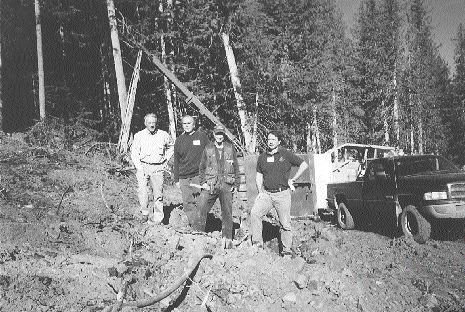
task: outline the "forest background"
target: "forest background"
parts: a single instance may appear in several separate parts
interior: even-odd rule
[[[407,153],[440,153],[461,166],[465,164],[465,31],[461,24],[456,31],[454,73],[450,73],[432,37],[432,24],[427,8],[422,0],[362,0],[353,29],[347,30],[334,0],[114,0],[126,87],[130,84],[140,45],[155,55],[234,133],[250,152],[263,148],[265,132],[269,129],[281,129],[285,134],[285,145],[296,151],[323,152],[336,145],[347,142],[388,145],[402,149]],[[118,93],[118,82],[115,70],[108,11],[108,0],[48,0],[40,3],[40,22],[42,33],[45,88],[45,116],[39,114],[39,78],[37,66],[35,3],[27,0],[3,1],[1,5],[1,127],[7,133],[27,130],[38,125],[58,129],[73,143],[92,135],[95,140],[118,143],[122,116]],[[155,112],[159,117],[160,127],[175,136],[183,132],[178,118],[184,114],[199,115],[198,109],[161,74],[148,56],[143,55],[131,126],[132,133],[143,128],[143,116],[148,112]],[[207,130],[214,126],[208,119],[200,115],[200,123]]]

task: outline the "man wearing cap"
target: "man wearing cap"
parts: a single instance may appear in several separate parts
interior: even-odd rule
[[[308,167],[307,163],[290,151],[281,147],[281,140],[280,133],[273,131],[269,131],[267,138],[267,151],[258,156],[256,171],[256,183],[259,193],[255,200],[254,205],[251,211],[251,221],[252,243],[263,248],[262,225],[262,217],[268,213],[274,207],[279,217],[282,248],[281,256],[292,255],[291,249],[292,245],[292,234],[290,210],[291,208],[291,197],[290,188],[293,188],[294,183]],[[298,166],[299,168],[293,177],[289,179],[291,167]]]
[[[191,185],[199,185],[199,166],[202,153],[205,147],[209,142],[207,134],[200,130],[195,130],[195,121],[193,117],[189,115],[187,115],[182,118],[183,133],[176,140],[174,148],[174,160],[173,169],[174,181],[177,187],[181,189],[183,204],[183,209],[187,216],[190,224],[197,211],[197,207],[194,195],[196,192],[197,194],[201,191]]]
[[[221,126],[217,126],[213,129],[215,142],[207,144],[202,154],[199,169],[200,184],[202,185],[202,190],[199,201],[198,208],[198,213],[195,217],[192,225],[195,230],[205,231],[207,215],[215,202],[219,198],[221,207],[222,219],[222,235],[224,244],[223,247],[227,249],[232,248],[233,221],[232,220],[232,198],[234,190],[238,188],[240,183],[239,168],[237,160],[236,152],[231,143],[225,141],[225,128]]]
[[[143,222],[147,221],[149,216],[148,201],[148,182],[151,182],[154,200],[153,216],[152,221],[156,223],[161,223],[164,217],[163,208],[163,174],[167,163],[173,154],[173,144],[171,136],[167,132],[157,128],[157,116],[154,114],[147,114],[144,119],[145,129],[135,134],[131,150],[131,158],[136,169],[136,175],[138,183],[138,195]]]

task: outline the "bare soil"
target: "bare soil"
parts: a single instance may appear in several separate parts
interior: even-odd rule
[[[421,245],[387,231],[373,229],[342,231],[329,221],[293,220],[296,257],[286,258],[279,257],[276,223],[271,216],[266,224],[266,249],[260,250],[241,239],[246,233],[238,231],[235,248],[228,250],[221,249],[220,221],[217,206],[209,219],[207,234],[194,233],[185,229],[186,218],[181,209],[180,191],[167,179],[165,191],[165,219],[163,225],[141,224],[137,219],[137,204],[134,174],[130,172],[116,173],[112,169],[117,163],[105,147],[77,149],[73,152],[30,146],[21,141],[1,136],[0,147],[0,311],[110,311],[124,283],[128,282],[124,303],[146,299],[161,293],[181,277],[196,255],[204,252],[212,256],[203,259],[187,280],[175,291],[164,299],[146,307],[144,311],[407,311],[465,311],[465,237],[456,235],[446,227],[433,240]],[[236,226],[247,213],[241,202],[236,200],[234,211]],[[122,307],[123,311],[142,310],[136,307]]]

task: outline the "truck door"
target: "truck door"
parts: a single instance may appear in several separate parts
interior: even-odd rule
[[[364,179],[362,195],[364,211],[369,222],[373,222],[380,225],[387,224],[391,222],[396,222],[395,211],[396,207],[394,199],[395,199],[395,182],[393,161],[389,159],[384,158],[371,161],[367,169]]]

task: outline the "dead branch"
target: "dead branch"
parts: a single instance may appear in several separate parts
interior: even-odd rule
[[[127,289],[129,285],[130,284],[135,282],[134,278],[130,279],[132,280],[125,280],[120,290],[117,295],[117,303],[115,303],[111,311],[112,312],[116,312],[120,311],[121,308],[123,303],[124,298],[126,295]]]
[[[59,203],[57,207],[56,214],[58,215],[60,211],[62,202],[63,202],[64,197],[71,189],[74,185],[69,185],[65,191],[62,195]]]
[[[101,182],[100,185],[100,190],[101,196],[107,209],[111,211],[112,213],[113,211],[108,204],[104,196],[103,189],[103,182]]]
[[[98,142],[93,144],[86,150],[87,151],[83,154],[87,156],[88,153],[95,147],[101,144],[99,143],[101,142]]]
[[[184,274],[179,278],[170,286],[158,295],[149,298],[131,302],[121,303],[120,306],[118,301],[113,307],[112,312],[118,312],[121,308],[126,307],[134,307],[143,308],[154,304],[162,300],[167,297],[182,285],[189,277],[194,271],[200,263],[203,258],[210,258],[213,256],[210,254],[203,253],[192,257],[188,262],[188,264],[184,271]],[[107,306],[103,311],[110,311]],[[118,309],[115,305],[119,305]]]
[[[172,228],[176,233],[186,235],[199,235],[208,237],[212,237],[212,235],[211,234],[206,232],[196,231],[188,229],[180,229],[172,227]]]

